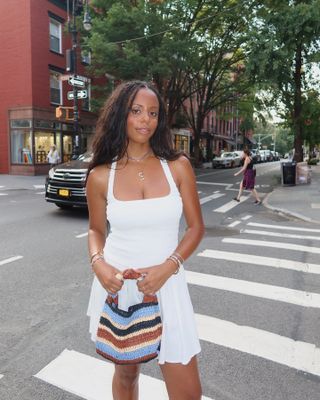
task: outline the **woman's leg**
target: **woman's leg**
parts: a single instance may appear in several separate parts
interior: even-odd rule
[[[256,202],[260,203],[261,201],[259,197],[258,193],[254,187],[251,191],[251,192],[255,198],[256,200]]]
[[[140,365],[115,365],[115,372],[113,377],[112,386],[113,400],[138,400],[139,397],[138,384],[140,369]]]
[[[239,190],[238,194],[236,198],[239,202],[240,200],[240,198],[242,194],[243,190],[243,181],[240,182]]]
[[[187,365],[172,363],[167,363],[160,365],[161,369],[166,385],[169,397],[169,400],[201,400],[202,391],[198,369],[197,360],[195,355]]]

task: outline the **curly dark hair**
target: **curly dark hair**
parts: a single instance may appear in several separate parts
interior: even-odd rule
[[[167,119],[166,108],[163,100],[156,89],[152,84],[142,81],[131,81],[122,83],[118,86],[107,100],[101,110],[97,123],[96,130],[92,145],[93,157],[88,169],[88,175],[94,167],[104,164],[111,164],[113,161],[121,159],[125,154],[128,146],[127,129],[127,117],[137,93],[141,89],[149,89],[155,93],[159,102],[159,109],[158,124],[155,132],[150,140],[150,145],[155,156],[168,160],[175,160],[182,154],[174,149],[171,133],[167,123]]]

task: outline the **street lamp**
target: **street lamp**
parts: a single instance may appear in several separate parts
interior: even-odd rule
[[[88,0],[72,0],[72,19],[70,24],[69,11],[69,4],[70,0],[67,1],[68,25],[68,30],[72,36],[72,49],[70,57],[70,62],[69,69],[76,78],[77,74],[77,59],[78,37],[78,32],[76,24],[76,19],[78,8],[83,5],[85,5],[85,10],[83,22],[84,29],[88,31],[92,28],[91,19],[89,12],[88,5]],[[73,122],[72,152],[71,159],[77,159],[81,152],[81,145],[79,135],[79,116],[78,99],[77,97],[78,93],[77,86],[73,84],[73,115],[74,113]]]

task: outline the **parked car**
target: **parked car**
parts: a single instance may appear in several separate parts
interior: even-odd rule
[[[45,190],[45,200],[49,202],[54,203],[60,208],[65,209],[69,209],[74,206],[83,207],[87,207],[86,192],[85,188],[87,169],[88,171],[88,165],[92,158],[92,154],[90,151],[79,156],[77,160],[70,161],[56,166],[50,169],[46,179]]]
[[[225,167],[223,168],[232,167],[230,168],[240,166],[241,160],[241,156],[235,152],[225,152],[220,155],[220,157],[215,157],[212,161],[212,168]]]
[[[254,163],[259,163],[261,162],[261,158],[260,151],[257,149],[252,149],[250,150],[252,159]]]
[[[273,157],[271,151],[268,149],[264,149],[260,150],[260,151],[262,162],[266,162],[273,161]]]

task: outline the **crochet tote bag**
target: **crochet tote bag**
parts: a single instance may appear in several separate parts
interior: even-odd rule
[[[117,364],[135,364],[147,362],[157,357],[160,349],[162,326],[158,301],[156,296],[144,296],[143,302],[129,307],[127,312],[118,308],[118,295],[109,295],[106,300],[102,311],[98,328],[96,344],[96,352],[105,358]],[[137,279],[142,275],[131,269],[123,272],[123,279]]]

